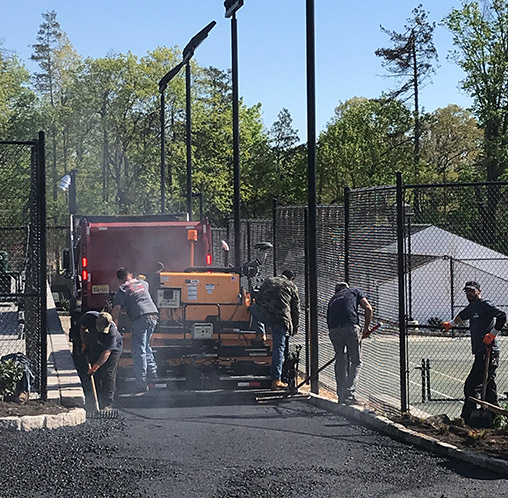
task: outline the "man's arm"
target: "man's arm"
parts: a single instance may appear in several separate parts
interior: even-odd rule
[[[85,352],[88,346],[87,341],[87,329],[83,326],[81,324],[80,329],[80,334],[82,346],[82,351]]]
[[[88,371],[88,375],[91,375],[95,373],[108,359],[110,357],[111,351],[107,349],[103,351],[97,360],[94,364]]]
[[[291,315],[293,330],[293,334],[296,334],[298,329],[299,324],[300,308],[300,302],[298,290],[297,290],[296,285],[291,300]]]
[[[121,306],[120,304],[116,304],[113,308],[111,312],[111,313],[113,320],[117,326],[118,328],[118,320],[121,310]]]
[[[373,309],[372,307],[366,298],[362,298],[359,303],[360,307],[365,311],[365,317],[363,334],[367,334],[369,332],[369,328],[372,318],[373,313]]]
[[[460,316],[467,310],[463,310],[450,322],[445,321],[441,323],[442,328],[446,331],[448,331],[452,328],[456,326],[459,326],[468,319],[464,316]]]
[[[485,303],[489,306],[489,310],[492,316],[495,320],[494,329],[488,333],[483,337],[483,342],[487,345],[491,345],[493,341],[494,341],[506,322],[506,313],[502,310],[498,308],[490,303]]]

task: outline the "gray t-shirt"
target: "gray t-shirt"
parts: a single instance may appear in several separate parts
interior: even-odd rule
[[[158,312],[157,308],[152,299],[149,292],[149,287],[147,283],[136,279],[132,279],[123,283],[115,294],[113,306],[120,305],[125,309],[130,319],[133,320],[137,319],[139,316],[149,314],[157,314]]]

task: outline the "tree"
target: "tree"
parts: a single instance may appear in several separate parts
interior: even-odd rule
[[[391,99],[370,100],[365,98],[356,97],[339,105],[336,109],[334,118],[320,135],[318,143],[318,172],[317,176],[318,194],[322,203],[333,203],[342,199],[344,186],[350,186],[354,188],[376,185],[391,184],[397,170],[408,173],[407,168],[411,156],[410,145],[411,139],[409,135],[412,125],[411,112],[399,101]]]
[[[38,115],[36,109],[37,100],[35,94],[28,88],[29,80],[29,73],[26,68],[22,65],[16,56],[12,55],[8,55],[7,51],[0,51],[0,135],[7,139],[16,140],[26,140],[33,139],[38,129]]]
[[[59,127],[59,117],[62,121],[62,109],[58,109],[60,105],[64,106],[67,99],[66,92],[66,86],[69,82],[67,74],[77,71],[79,64],[79,58],[70,43],[65,33],[56,19],[57,14],[53,11],[42,14],[44,21],[40,26],[36,43],[32,46],[34,50],[31,59],[39,64],[41,71],[34,74],[35,86],[40,95],[47,101],[43,112],[47,117],[46,121],[49,129],[48,140],[51,144],[51,172],[48,179],[52,185],[53,201],[57,200],[58,164],[58,142],[59,128],[65,131],[66,125]],[[62,148],[64,168],[67,168],[66,160],[67,144],[68,135],[64,135],[62,139]]]
[[[473,111],[484,134],[483,146],[485,179],[490,182],[506,178],[508,168],[508,64],[508,38],[507,34],[508,18],[508,3],[504,0],[485,1],[481,9],[478,1],[464,1],[461,9],[453,9],[444,22],[453,35],[453,41],[456,49],[451,55],[467,75],[462,82],[462,88],[470,94],[473,99]],[[501,195],[501,188],[492,184],[487,191],[486,201],[478,204],[478,208],[483,219],[485,231],[483,238],[484,243],[494,243],[496,212]]]
[[[470,111],[464,109],[456,105],[451,105],[438,109],[430,115],[422,134],[422,162],[427,164],[428,171],[427,182],[442,181],[443,183],[457,181],[477,181],[481,179],[478,173],[478,165],[480,161],[483,133]]]
[[[403,34],[388,30],[381,26],[381,30],[388,35],[393,43],[393,48],[380,48],[374,53],[385,60],[381,63],[393,76],[402,81],[401,86],[389,94],[390,99],[405,96],[413,99],[414,125],[414,181],[418,181],[419,167],[421,124],[421,119],[419,101],[419,92],[424,83],[430,79],[431,74],[435,72],[434,63],[437,59],[437,52],[433,43],[433,35],[436,23],[430,23],[427,18],[427,14],[420,3],[412,12],[412,18],[408,19]]]

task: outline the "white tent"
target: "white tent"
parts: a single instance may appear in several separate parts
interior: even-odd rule
[[[476,280],[482,285],[482,297],[491,301],[498,306],[508,312],[508,257],[505,255],[434,226],[429,226],[412,235],[410,241],[406,237],[405,248],[411,246],[411,259],[413,268],[406,275],[406,289],[410,291],[408,302],[409,311],[412,318],[425,325],[431,317],[441,320],[450,319],[468,304],[462,289],[467,280]],[[378,284],[375,301],[378,314],[388,320],[398,321],[398,309],[396,301],[398,282],[397,277]],[[380,249],[381,252],[397,252],[395,243]],[[417,260],[422,261],[423,256],[431,260],[417,266]]]

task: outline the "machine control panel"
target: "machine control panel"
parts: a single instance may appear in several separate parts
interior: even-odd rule
[[[213,323],[194,323],[191,328],[192,334],[192,339],[213,339]]]
[[[159,288],[157,296],[157,304],[158,308],[169,308],[173,309],[177,308],[181,308],[181,288]]]

